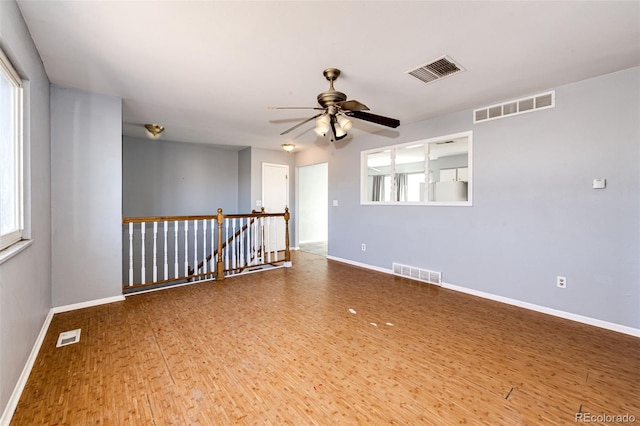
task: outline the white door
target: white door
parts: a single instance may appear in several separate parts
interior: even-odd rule
[[[289,205],[289,169],[288,165],[263,163],[262,168],[262,205],[267,213],[283,213]],[[269,250],[276,250],[280,251],[285,249],[285,223],[283,218],[271,218],[272,226],[269,232],[272,234],[268,240]]]

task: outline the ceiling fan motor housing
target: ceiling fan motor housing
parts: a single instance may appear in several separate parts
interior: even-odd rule
[[[326,108],[340,102],[346,101],[347,97],[344,93],[333,90],[329,90],[321,93],[317,96],[317,100],[320,105],[324,108]]]
[[[324,108],[335,104],[341,102],[346,101],[347,97],[344,93],[335,90],[333,86],[333,82],[340,76],[341,72],[338,68],[328,68],[323,71],[323,74],[330,84],[330,86],[328,90],[319,94],[317,98],[318,103]]]

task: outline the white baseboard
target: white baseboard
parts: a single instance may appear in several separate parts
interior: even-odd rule
[[[84,302],[56,307],[52,308],[53,314],[58,313],[71,311],[99,305],[111,303],[115,302],[124,301],[125,299],[124,295],[115,296],[106,298],[93,300]]]
[[[46,317],[41,329],[25,365],[10,397],[0,420],[0,426],[9,426],[13,415],[30,374],[53,317],[53,310],[50,310]]]
[[[342,258],[333,256],[327,256],[326,258],[330,260],[334,260],[339,262],[348,264],[372,270],[389,274],[392,274],[392,270],[371,265]]]
[[[499,302],[554,316],[566,319],[633,336],[640,337],[640,329],[609,322],[568,312],[526,302],[497,295],[442,282],[442,287],[448,289]],[[327,256],[328,259],[384,273],[393,274],[392,270],[332,256]]]
[[[443,288],[445,288],[460,292],[495,301],[511,305],[554,316],[586,324],[638,337],[640,337],[640,329],[635,328],[580,315],[518,300],[479,291],[459,286],[446,283],[442,283]]]
[[[51,308],[47,315],[29,356],[10,397],[0,420],[0,426],[9,426],[13,415],[37,357],[40,349],[45,338],[49,327],[53,318],[54,314],[64,312],[110,303],[126,300],[123,295],[112,297],[63,306]]]

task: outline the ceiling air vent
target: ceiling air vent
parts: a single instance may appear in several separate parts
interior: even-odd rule
[[[456,63],[449,57],[446,55],[429,63],[407,72],[409,74],[426,83],[430,83],[436,80],[451,76],[464,70],[465,69]]]
[[[473,115],[473,122],[476,123],[520,114],[555,107],[555,91],[551,91],[536,95],[489,106],[474,110]]]

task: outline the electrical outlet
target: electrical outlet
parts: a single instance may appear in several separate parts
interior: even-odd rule
[[[558,276],[557,277],[557,287],[562,288],[566,288],[566,277]]]
[[[366,251],[366,244],[363,243],[361,246],[361,249],[363,252]]]

